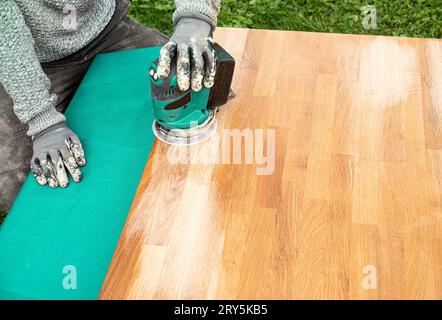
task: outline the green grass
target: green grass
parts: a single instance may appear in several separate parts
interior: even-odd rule
[[[219,19],[218,26],[266,29],[292,30],[360,34],[371,34],[395,36],[442,38],[442,0],[304,0],[223,0],[223,4]],[[138,21],[147,26],[155,28],[167,34],[171,34],[172,30],[171,16],[174,9],[174,0],[132,0],[132,5],[129,14]],[[366,5],[375,5],[377,10],[377,30],[365,30],[362,25],[363,14],[361,8]]]

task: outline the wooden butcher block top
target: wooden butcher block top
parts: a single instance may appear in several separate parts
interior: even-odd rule
[[[233,87],[237,97],[219,110],[218,117],[218,135],[206,142],[183,151],[157,141],[146,167],[101,293],[101,299],[355,299],[442,298],[442,40],[218,28],[214,38],[237,59]],[[227,151],[240,153],[241,158],[213,156],[234,130],[243,134],[243,142]]]

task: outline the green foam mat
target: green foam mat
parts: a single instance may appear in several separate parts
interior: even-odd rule
[[[150,64],[158,55],[160,47],[153,47],[98,55],[94,60],[71,103],[66,113],[68,126],[80,137],[86,153],[87,165],[81,169],[85,178],[78,185],[71,180],[68,189],[40,187],[32,176],[28,176],[9,214],[0,229],[0,299],[97,299],[144,168],[154,141],[154,136],[151,129],[153,119],[151,110],[149,81],[147,71]]]

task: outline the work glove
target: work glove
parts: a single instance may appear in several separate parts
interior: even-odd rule
[[[50,188],[56,188],[57,186],[64,187],[68,185],[69,181],[66,170],[69,172],[75,182],[81,181],[82,175],[79,167],[84,166],[86,162],[83,149],[79,139],[64,123],[60,123],[51,127],[32,137],[33,147],[33,157],[31,161],[31,169],[38,183],[41,185],[49,184]]]
[[[171,64],[174,57],[177,57],[176,61],[177,65],[177,79],[178,85],[181,91],[187,91],[191,85],[192,90],[196,92],[201,90],[203,83],[206,88],[211,88],[214,83],[216,69],[215,54],[212,46],[213,42],[211,35],[211,25],[203,20],[192,18],[181,18],[175,28],[174,33],[169,42],[161,49],[157,72],[160,79],[164,79],[168,77],[171,69]]]

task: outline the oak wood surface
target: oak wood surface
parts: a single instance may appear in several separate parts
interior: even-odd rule
[[[223,129],[275,129],[275,169],[272,175],[257,175],[258,164],[172,164],[168,158],[169,146],[157,141],[152,151],[100,295],[102,299],[365,299],[442,299],[442,40],[218,28],[214,38],[236,58],[237,64],[233,87],[237,97],[218,112],[219,133]],[[191,148],[194,156],[209,146],[216,146],[219,141],[214,139]]]

